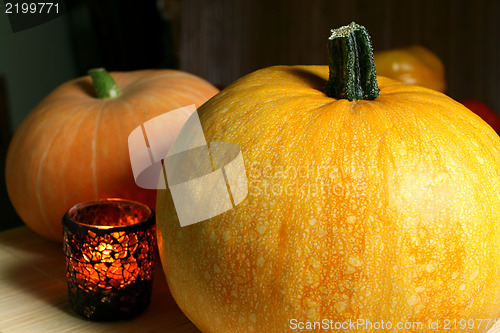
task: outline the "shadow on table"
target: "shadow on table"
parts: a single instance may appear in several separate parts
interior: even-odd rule
[[[0,256],[2,260],[2,267],[0,271],[0,284],[9,288],[8,293],[17,298],[16,304],[26,309],[32,308],[41,309],[46,307],[55,308],[68,314],[73,315],[68,306],[67,297],[67,289],[65,283],[65,261],[60,244],[46,240],[24,227],[3,231],[0,235]],[[3,312],[1,316],[6,317],[7,313]],[[9,297],[4,294],[0,299]]]
[[[16,304],[22,301],[23,311],[28,314],[34,311],[43,312],[76,318],[84,322],[88,321],[71,311],[68,302],[65,260],[61,244],[41,237],[25,227],[0,232],[0,260],[2,264],[0,271],[0,287],[7,287],[8,294],[3,293],[0,297],[0,305],[3,298],[12,296],[19,299]],[[199,332],[196,328],[185,316],[177,306],[169,291],[159,258],[157,258],[155,268],[153,291],[150,304],[145,311],[127,322],[133,323],[147,332],[177,332],[194,333]],[[7,313],[0,311],[0,322],[4,322],[9,319]],[[102,325],[107,326],[103,321]]]

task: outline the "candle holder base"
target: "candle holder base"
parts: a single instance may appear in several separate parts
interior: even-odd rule
[[[71,309],[76,313],[88,319],[96,321],[109,321],[129,319],[139,314],[145,310],[150,302],[152,287],[152,279],[143,281],[136,281],[133,285],[122,288],[118,290],[105,290],[85,291],[75,285],[69,285],[69,301]]]

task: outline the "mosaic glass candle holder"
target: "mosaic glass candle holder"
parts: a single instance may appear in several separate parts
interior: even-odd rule
[[[82,316],[92,320],[111,320],[128,319],[142,312],[149,304],[152,290],[154,261],[157,248],[154,211],[145,205],[131,201],[116,198],[78,204],[69,209],[63,218],[64,250],[66,257],[69,303],[72,310]]]

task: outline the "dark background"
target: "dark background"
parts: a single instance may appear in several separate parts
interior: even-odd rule
[[[4,169],[5,154],[11,135],[30,111],[40,100],[61,83],[86,73],[89,68],[105,67],[109,70],[129,70],[149,68],[178,68],[196,74],[221,87],[254,70],[275,64],[326,64],[326,40],[329,35],[329,30],[354,21],[367,27],[372,37],[375,51],[417,44],[427,47],[439,56],[445,65],[448,95],[455,99],[473,98],[488,103],[495,111],[500,112],[500,41],[500,2],[495,0],[386,0],[382,1],[352,0],[347,1],[325,0],[159,0],[66,0],[66,14],[54,20],[13,34],[3,9],[0,18],[0,230],[21,224],[9,202],[5,188]]]

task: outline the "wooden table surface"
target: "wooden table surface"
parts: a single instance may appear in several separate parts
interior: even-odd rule
[[[94,322],[83,319],[71,311],[68,304],[65,271],[65,259],[62,249],[62,244],[47,240],[36,234],[26,227],[20,227],[15,229],[0,232],[0,333],[89,333],[114,332],[125,333],[163,332],[182,333],[201,333],[198,329],[188,320],[177,306],[169,292],[160,264],[156,265],[155,277],[151,304],[144,312],[131,320],[111,322]],[[500,333],[500,321],[496,328],[490,329],[488,333]]]
[[[178,307],[170,294],[160,265],[156,266],[155,277],[151,304],[144,312],[131,320],[111,322],[94,322],[83,319],[71,311],[68,304],[65,271],[65,259],[62,249],[62,244],[47,240],[36,234],[26,227],[15,228],[0,233],[0,333],[41,333],[46,332],[55,333],[66,332],[71,333],[90,332],[94,333],[107,332],[131,333],[154,332],[191,333],[200,332],[184,315]]]

